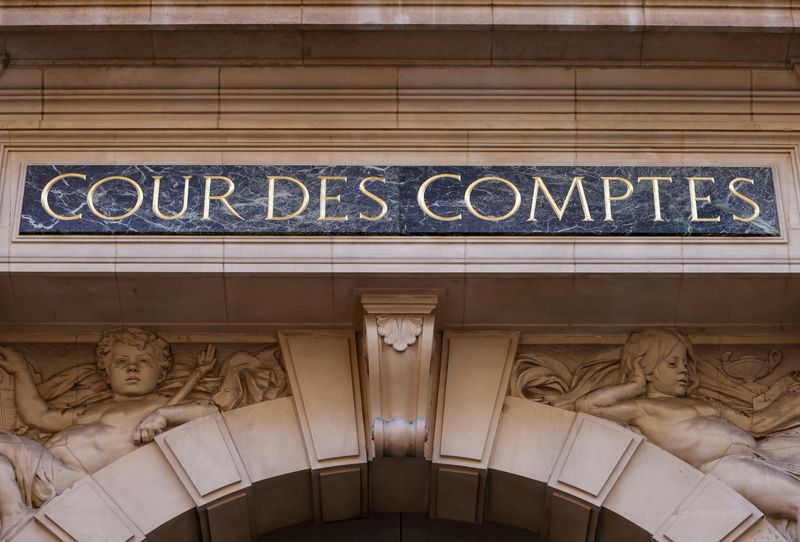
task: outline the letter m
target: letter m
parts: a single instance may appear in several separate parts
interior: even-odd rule
[[[530,215],[528,221],[537,221],[535,214],[539,191],[542,192],[560,221],[564,215],[568,204],[574,192],[577,190],[583,212],[584,217],[581,221],[594,221],[590,215],[589,208],[583,185],[583,177],[579,176],[574,177],[562,204],[559,206],[541,177],[533,177],[534,181],[534,187]]]

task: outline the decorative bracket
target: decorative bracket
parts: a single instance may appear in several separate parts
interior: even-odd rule
[[[369,460],[378,457],[430,457],[430,446],[428,442],[428,422],[431,418],[431,362],[434,333],[434,321],[437,299],[435,295],[371,295],[363,295],[365,359],[363,365],[367,387],[367,423],[369,427]]]

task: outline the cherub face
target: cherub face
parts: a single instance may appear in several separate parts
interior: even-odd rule
[[[151,393],[155,390],[161,379],[161,369],[158,364],[153,348],[149,345],[142,350],[134,346],[117,341],[111,348],[111,358],[106,370],[110,387],[116,395],[124,397],[134,397],[143,396]]]
[[[686,346],[679,342],[672,351],[658,363],[650,376],[650,385],[653,390],[672,397],[686,397],[689,386],[689,377],[688,356]]]

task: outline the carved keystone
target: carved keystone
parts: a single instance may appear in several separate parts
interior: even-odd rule
[[[431,358],[433,343],[436,295],[363,295],[362,302],[364,312],[365,372],[368,376],[367,399],[367,422],[370,428],[369,459],[385,457],[424,457],[430,460],[430,446],[427,442],[431,405]]]

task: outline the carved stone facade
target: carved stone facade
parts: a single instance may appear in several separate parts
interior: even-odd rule
[[[739,352],[723,351],[716,345],[695,346],[688,337],[673,329],[650,329],[632,334],[622,347],[587,349],[592,352],[586,360],[575,359],[586,353],[570,346],[531,349],[517,360],[513,388],[514,395],[611,420],[631,428],[654,444],[704,473],[712,475],[747,498],[765,514],[788,540],[797,541],[799,536],[800,484],[796,465],[800,456],[797,422],[800,411],[800,387],[797,381],[797,344],[787,348],[791,361],[781,366],[782,350],[770,345],[742,345]],[[564,482],[578,488],[584,481]]]
[[[800,7],[795,0],[5,0],[0,2],[0,542],[250,542],[267,541],[800,542]],[[68,195],[52,185],[44,203],[26,193],[26,172],[30,166],[45,184],[70,165],[133,176],[133,169],[148,185],[122,180],[137,207],[162,221],[140,230],[115,221],[129,209],[109,205],[104,216],[116,225],[81,236],[70,215],[55,234],[24,205],[61,208]],[[265,171],[316,177],[298,196],[312,225],[290,235],[213,235],[207,208],[235,224],[246,205],[249,230],[260,232],[269,212],[247,199],[271,194]],[[398,167],[449,172],[451,184],[430,188],[430,212],[414,225],[420,194],[389,175],[383,181],[401,195],[384,209],[353,173]],[[504,235],[457,235],[456,218],[431,195],[447,185],[451,203]],[[194,223],[186,226],[179,202],[151,196],[190,170]],[[711,178],[715,171],[769,171],[771,186],[757,186],[764,209],[746,203],[747,180]],[[113,183],[92,180],[73,212],[101,216],[94,204],[114,195]],[[563,189],[522,175],[517,184],[497,180],[498,170],[568,172]],[[711,197],[734,226],[761,219],[744,238],[725,228],[695,237],[717,214],[710,212]],[[520,221],[560,235],[509,235],[508,211]],[[378,212],[410,229],[369,229]],[[581,178],[603,172],[584,207]],[[609,212],[613,204],[636,210],[635,222]],[[344,218],[352,195],[371,205]],[[247,190],[224,175],[252,175]]]
[[[797,517],[791,514],[799,487],[795,466],[800,448],[796,426],[800,404],[796,378],[800,349],[796,337],[684,334],[672,328],[651,328],[628,335],[527,334],[505,331],[445,332],[439,349],[397,352],[378,332],[378,319],[389,312],[424,315],[420,340],[429,341],[435,297],[370,295],[363,297],[366,340],[385,347],[376,361],[369,346],[360,355],[352,333],[335,331],[284,331],[272,342],[169,343],[150,330],[123,327],[102,333],[98,343],[18,343],[0,350],[6,385],[5,418],[13,422],[2,434],[0,500],[4,540],[167,540],[208,540],[244,540],[304,521],[327,523],[359,518],[373,510],[385,513],[422,510],[435,519],[477,523],[500,523],[538,533],[546,540],[601,540],[620,535],[632,540],[796,541]],[[436,404],[423,418],[425,438],[393,433],[384,423],[379,441],[374,405],[392,409],[392,393],[407,397],[412,389],[427,391],[418,404]],[[430,380],[380,379],[374,363],[425,364]]]

